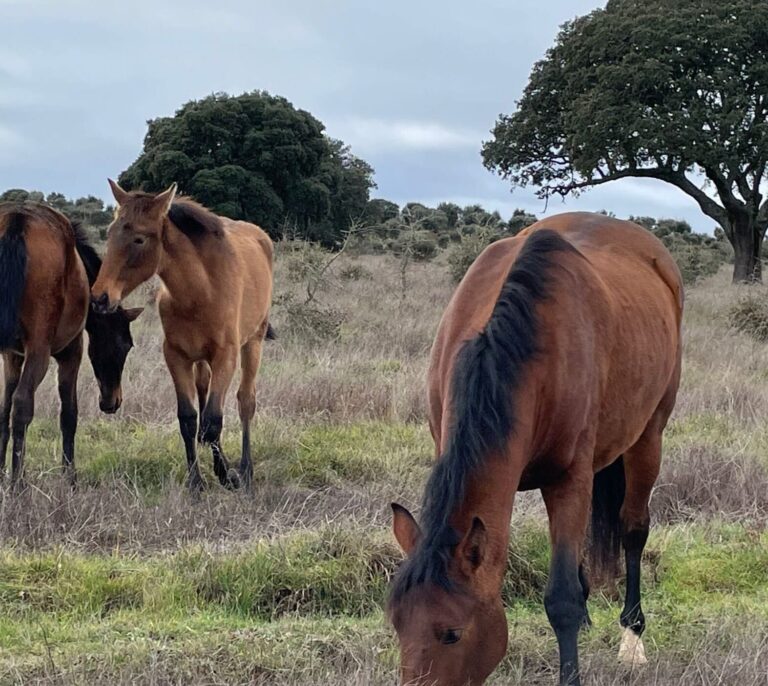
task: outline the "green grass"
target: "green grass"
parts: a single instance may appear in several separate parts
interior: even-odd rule
[[[5,610],[0,618],[0,674],[32,674],[45,670],[52,659],[58,669],[71,670],[84,662],[101,672],[139,665],[162,654],[182,655],[188,668],[198,656],[215,653],[269,670],[310,670],[329,655],[347,651],[359,656],[377,647],[381,667],[392,668],[396,657],[395,644],[381,612],[388,578],[400,557],[386,533],[328,529],[293,534],[257,544],[240,553],[217,554],[198,548],[183,549],[171,555],[136,558],[77,555],[63,551],[40,554],[3,553],[0,559],[0,602]],[[647,551],[644,605],[649,625],[647,640],[654,651],[689,655],[728,616],[759,626],[768,626],[768,534],[747,534],[738,527],[719,525],[707,527],[667,527],[654,532]],[[548,548],[543,527],[528,523],[515,528],[505,593],[510,625],[509,669],[517,658],[555,646],[541,603],[542,582],[546,575]],[[589,604],[595,627],[582,638],[585,651],[601,652],[617,643],[618,600],[598,594]]]
[[[423,479],[432,463],[434,449],[428,430],[422,425],[377,421],[352,422],[345,424],[304,424],[293,421],[269,419],[260,421],[252,435],[252,447],[256,480],[276,484],[290,483],[315,488],[341,482],[400,481],[407,479]],[[81,483],[95,486],[113,479],[122,480],[143,493],[156,494],[171,481],[182,484],[187,470],[181,439],[175,426],[162,428],[136,423],[119,424],[105,421],[83,423],[78,431],[76,464]],[[30,427],[27,446],[27,468],[31,473],[56,472],[59,468],[60,433],[53,420],[36,420]],[[239,424],[230,423],[224,433],[224,451],[236,460],[240,454]],[[199,446],[200,461],[210,480],[212,476],[210,450]]]

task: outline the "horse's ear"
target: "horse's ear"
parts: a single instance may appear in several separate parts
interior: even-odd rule
[[[457,548],[457,558],[465,575],[469,577],[480,567],[484,560],[487,544],[487,530],[482,520],[478,517],[474,517],[470,528]]]
[[[124,310],[125,315],[128,322],[132,322],[136,320],[144,311],[144,307],[138,307],[136,308],[130,308]]]
[[[162,215],[166,215],[170,209],[176,195],[177,189],[177,184],[174,182],[168,189],[155,197],[155,207],[160,211]]]
[[[417,522],[408,510],[404,507],[396,503],[391,503],[393,514],[393,532],[398,543],[406,555],[410,555],[422,537],[422,532]]]
[[[118,183],[109,178],[108,181],[114,197],[118,205],[122,205],[129,198],[129,193],[123,189],[121,187]]]

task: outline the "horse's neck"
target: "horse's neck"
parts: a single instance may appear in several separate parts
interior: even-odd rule
[[[505,456],[489,456],[473,475],[469,478],[463,502],[456,510],[451,518],[451,525],[463,535],[469,530],[475,517],[480,517],[487,530],[488,540],[487,561],[489,570],[496,584],[500,587],[507,564],[507,552],[509,540],[510,523],[515,497],[526,462],[524,458],[523,449],[515,440]]]
[[[211,296],[211,287],[213,275],[209,266],[203,256],[191,240],[169,222],[163,241],[163,249],[158,270],[158,274],[166,289],[173,299],[181,304],[189,302],[198,304]]]

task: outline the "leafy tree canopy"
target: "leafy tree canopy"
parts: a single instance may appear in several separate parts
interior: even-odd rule
[[[768,225],[768,205],[761,190],[768,164],[768,4],[763,0],[609,0],[605,8],[565,24],[545,58],[535,65],[516,112],[501,116],[482,152],[486,166],[518,185],[535,184],[540,196],[565,195],[625,177],[661,179],[689,194],[722,228],[736,252],[735,280],[760,278],[760,247]],[[704,178],[716,197],[715,200],[699,182]]]
[[[324,135],[324,125],[308,112],[296,109],[287,99],[259,91],[236,96],[217,94],[186,104],[172,116],[149,121],[142,154],[120,177],[120,182],[129,188],[158,192],[176,181],[181,192],[191,195],[214,211],[235,219],[244,219],[259,224],[276,237],[282,234],[284,225],[294,226],[298,235],[332,245],[365,209],[373,183],[373,169],[351,153],[347,146]]]

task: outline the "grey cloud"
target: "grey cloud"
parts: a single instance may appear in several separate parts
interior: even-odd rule
[[[184,101],[218,91],[239,92],[261,88],[282,95],[327,123],[329,135],[343,139],[377,169],[378,195],[402,201],[476,200],[507,215],[516,205],[541,213],[545,207],[528,188],[510,195],[508,185],[482,168],[479,151],[499,112],[512,110],[534,62],[544,54],[563,21],[592,10],[598,0],[552,0],[545,2],[482,0],[472,3],[391,0],[385,3],[350,0],[285,0],[281,2],[170,0],[161,3],[145,0],[117,5],[97,0],[1,1],[5,39],[0,54],[0,188],[19,186],[61,191],[69,195],[95,194],[109,197],[104,178],[122,171],[139,153],[148,118],[172,114]],[[627,180],[548,207],[558,209],[607,209],[618,213],[666,214],[688,218],[697,228],[708,229],[710,223],[683,194],[658,184],[646,187]]]

